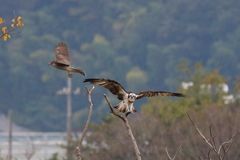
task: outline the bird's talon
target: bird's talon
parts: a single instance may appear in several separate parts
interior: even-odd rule
[[[72,74],[68,73],[68,77],[72,78]]]

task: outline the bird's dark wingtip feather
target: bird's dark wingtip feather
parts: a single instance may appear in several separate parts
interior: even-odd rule
[[[92,78],[88,78],[90,79],[86,79],[82,82],[84,83],[87,82],[94,83],[92,82],[97,79]]]
[[[83,83],[88,82],[88,79],[84,79]]]

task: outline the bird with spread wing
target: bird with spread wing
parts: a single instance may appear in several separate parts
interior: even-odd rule
[[[151,97],[160,95],[163,96],[169,96],[184,97],[186,96],[180,93],[175,93],[163,91],[142,91],[138,93],[129,92],[124,89],[121,84],[116,81],[109,79],[97,79],[93,78],[91,79],[85,79],[84,82],[90,82],[91,84],[98,85],[102,86],[110,91],[112,94],[117,95],[118,99],[121,100],[122,100],[118,105],[114,107],[117,111],[125,113],[132,113],[136,112],[136,110],[133,105],[134,101],[138,99],[140,99],[144,97]]]
[[[70,55],[68,51],[68,48],[66,44],[67,43],[61,42],[56,46],[54,53],[55,57],[55,61],[52,61],[48,64],[51,65],[56,68],[62,70],[66,70],[69,78],[73,77],[71,76],[73,75],[69,73],[71,72],[79,73],[85,76],[85,73],[80,69],[76,69],[72,67],[71,66],[71,60]]]

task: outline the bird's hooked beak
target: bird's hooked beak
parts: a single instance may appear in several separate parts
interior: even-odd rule
[[[137,97],[134,95],[130,94],[128,97],[128,101],[132,103],[136,100]]]
[[[49,62],[48,66],[49,64],[49,66],[53,64],[53,61],[50,61],[52,62]]]

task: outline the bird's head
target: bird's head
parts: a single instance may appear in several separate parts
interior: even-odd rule
[[[52,65],[52,67],[55,63],[56,62],[52,61],[47,65]]]
[[[128,96],[128,101],[132,103],[136,100],[137,96],[137,95],[133,93],[129,93]]]

